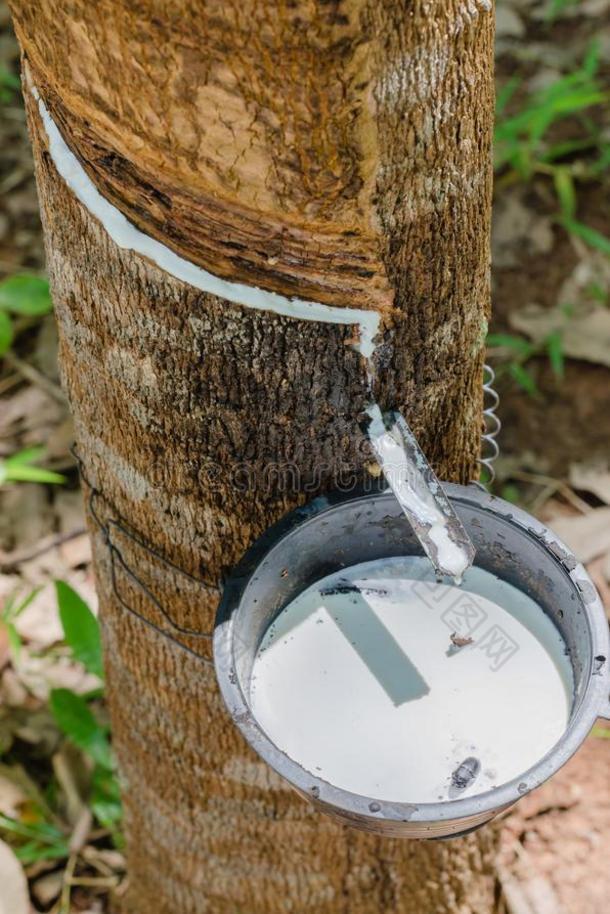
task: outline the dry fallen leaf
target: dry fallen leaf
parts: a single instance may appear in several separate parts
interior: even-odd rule
[[[610,289],[610,261],[605,254],[585,245],[581,240],[572,236],[571,241],[577,252],[579,259],[574,268],[561,285],[558,291],[556,302],[558,306],[569,304],[576,305],[584,299],[589,299],[588,291],[593,285],[603,289]]]
[[[597,590],[608,615],[610,612],[610,587],[608,583],[610,578],[607,574],[606,566],[610,557],[610,552],[608,554],[601,556],[586,565],[586,569]]]
[[[559,331],[562,335],[563,352],[568,357],[582,360],[610,367],[610,310],[597,308],[581,314],[568,315],[560,308],[547,309],[535,304],[531,304],[525,308],[510,315],[509,320],[512,328],[530,337],[535,343],[541,343],[551,334]]]
[[[496,268],[514,267],[521,263],[523,250],[542,254],[547,253],[552,249],[554,239],[550,217],[539,215],[531,208],[524,204],[522,191],[516,189],[499,200],[494,208],[492,236],[493,262]]]
[[[597,464],[577,463],[570,466],[569,476],[572,487],[576,489],[585,491],[593,494],[607,505],[610,505],[610,470],[607,464]]]
[[[0,894],[0,914],[30,914],[30,906],[27,881],[21,865],[10,847],[4,842],[0,840],[0,884],[2,888]]]
[[[63,631],[59,618],[54,586],[49,585],[41,590],[34,599],[18,617],[15,624],[19,635],[33,647],[40,651],[63,639]],[[91,575],[87,572],[71,572],[61,560],[61,553],[56,551],[54,558],[49,553],[46,577],[40,570],[40,576],[34,576],[42,579],[51,577],[64,580],[74,588],[95,613],[97,602]]]
[[[3,435],[8,437],[12,434],[19,434],[22,446],[39,443],[45,440],[65,417],[68,408],[61,406],[51,395],[34,385],[30,385],[20,390],[4,403],[0,428]]]
[[[5,625],[0,622],[0,672],[8,662],[10,658],[10,647],[8,631]]]
[[[43,650],[48,647],[63,639],[63,630],[59,619],[54,588],[49,585],[41,590],[32,601],[15,620],[15,625],[20,637],[27,641],[37,650]]]
[[[22,788],[13,780],[0,773],[0,813],[11,818],[18,818],[20,808],[27,798]]]
[[[50,433],[46,439],[46,455],[49,460],[59,461],[63,461],[71,460],[70,449],[74,441],[74,429],[73,420],[70,416],[66,416],[66,418],[55,427]]]
[[[15,672],[13,668],[9,666],[2,673],[0,677],[0,705],[3,709],[12,708],[20,708],[27,702],[28,698],[27,690]]]
[[[54,494],[53,505],[56,516],[57,516],[58,528],[61,533],[68,533],[77,529],[85,529],[85,513],[83,496],[81,490],[69,490],[55,489]]]
[[[34,364],[44,375],[57,384],[59,384],[58,355],[58,337],[56,321],[53,314],[48,314],[39,323],[35,349],[32,359]]]
[[[125,857],[120,851],[102,848],[92,845],[87,845],[82,852],[82,857],[95,868],[106,874],[115,873],[124,873],[126,869],[126,862]]]
[[[548,525],[557,535],[574,553],[581,562],[586,563],[600,556],[610,552],[610,507],[601,507],[592,510],[585,515],[569,517],[557,517],[547,520]]]
[[[81,752],[68,742],[63,742],[59,747],[57,751],[52,757],[53,770],[63,794],[63,803],[65,818],[73,828],[79,822],[86,807],[85,800],[90,784],[90,774],[85,760]]]
[[[63,872],[59,870],[47,874],[39,878],[33,883],[32,890],[33,895],[37,902],[46,909],[59,896],[62,889],[63,881]]]
[[[60,546],[60,552],[61,558],[66,567],[75,568],[82,566],[89,565],[92,559],[91,542],[88,533],[84,533],[76,537],[67,541]]]
[[[525,27],[523,22],[519,15],[514,10],[509,7],[501,4],[497,9],[496,22],[496,38],[522,38],[525,32]]]
[[[3,489],[1,493],[0,528],[0,550],[7,553],[17,550],[34,548],[45,536],[53,533],[54,521],[53,512],[48,500],[48,495],[44,486],[33,484],[20,484]]]
[[[52,656],[33,653],[26,644],[21,650],[16,668],[17,676],[30,693],[41,701],[47,701],[50,690],[58,688],[66,688],[81,694],[97,689],[100,685],[100,680],[95,676],[84,671],[83,667],[67,655]]]
[[[22,741],[36,747],[36,751],[39,756],[49,756],[56,750],[61,738],[54,719],[49,710],[43,709],[28,714],[26,719],[16,725],[13,733]]]

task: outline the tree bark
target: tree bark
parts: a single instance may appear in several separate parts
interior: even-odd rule
[[[350,343],[355,328],[287,317],[225,301],[182,282],[139,254],[118,246],[57,173],[31,87],[35,85],[59,130],[100,192],[146,234],[219,277],[330,305],[376,310],[382,314],[382,338],[375,354],[375,392],[382,406],[402,409],[442,478],[465,482],[475,476],[481,429],[481,369],[489,301],[490,140],[492,121],[493,28],[489,0],[277,0],[155,0],[13,0],[13,13],[24,56],[26,94],[50,272],[59,329],[62,378],[74,412],[77,445],[89,484],[87,500],[104,522],[116,518],[157,556],[114,527],[113,536],[146,592],[115,562],[97,525],[91,521],[114,738],[123,783],[131,886],[129,908],[139,914],[273,914],[296,912],[367,914],[391,908],[397,914],[490,914],[493,901],[493,832],[488,829],[452,842],[399,842],[345,829],[313,812],[250,752],[224,712],[211,668],[187,650],[202,652],[202,640],[186,634],[177,645],[126,610],[124,603],[166,632],[169,628],[160,606],[184,629],[211,630],[221,581],[253,539],[292,506],[336,485],[346,468],[365,474],[372,458],[357,422],[367,397],[364,361]]]

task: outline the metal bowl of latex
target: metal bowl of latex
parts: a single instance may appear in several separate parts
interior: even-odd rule
[[[433,838],[457,836],[482,825],[552,776],[581,745],[598,716],[609,717],[608,626],[601,602],[585,570],[548,528],[517,508],[472,486],[445,485],[445,491],[476,548],[476,557],[461,586],[435,576],[406,517],[390,491],[356,495],[332,494],[288,515],[252,546],[226,584],[215,624],[214,655],[218,683],[231,717],[253,750],[320,811],[354,827],[390,836]]]

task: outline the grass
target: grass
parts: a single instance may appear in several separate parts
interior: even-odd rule
[[[0,814],[0,834],[11,846],[24,867],[38,872],[42,864],[58,867],[73,879],[75,870],[89,865],[80,855],[90,848],[122,848],[123,841],[120,828],[122,813],[117,775],[103,700],[103,675],[99,626],[96,618],[82,598],[65,582],[57,581],[55,585],[58,609],[64,637],[61,649],[77,664],[95,677],[99,685],[84,695],[67,688],[51,688],[46,707],[28,696],[22,709],[0,708],[0,778],[12,783],[23,793],[17,816]],[[34,591],[24,598],[15,595],[6,602],[0,621],[6,630],[14,666],[18,671],[22,646],[15,622],[36,595]],[[45,738],[32,749],[24,739],[24,732],[42,728]],[[70,883],[63,887],[59,911],[70,911]],[[10,726],[11,714],[18,717],[17,727]]]
[[[606,255],[610,255],[610,238],[578,219],[578,191],[581,184],[600,181],[610,166],[610,139],[600,123],[599,112],[610,102],[610,93],[599,76],[600,61],[598,43],[593,40],[579,67],[572,73],[563,75],[548,85],[532,91],[522,91],[522,80],[515,75],[498,90],[496,110],[495,149],[496,190],[517,182],[529,182],[538,176],[550,180],[556,203],[555,221],[568,232]]]
[[[518,335],[507,333],[493,333],[488,335],[487,344],[491,356],[500,360],[495,374],[500,377],[504,374],[508,374],[526,394],[532,397],[540,396],[535,377],[528,363],[537,356],[547,356],[555,377],[559,381],[563,380],[565,369],[565,361],[563,349],[563,336],[558,330],[547,336],[541,343],[534,343]]]
[[[600,184],[606,178],[610,163],[610,131],[604,126],[602,112],[609,106],[610,94],[600,75],[599,44],[593,40],[576,69],[537,89],[525,90],[520,76],[512,76],[497,92],[495,147],[496,193],[515,183],[547,182],[555,205],[554,221],[573,237],[606,256],[610,256],[610,238],[579,218],[579,193],[585,185]],[[510,333],[493,333],[486,338],[491,357],[498,360],[497,374],[508,375],[530,397],[540,396],[534,367],[536,357],[547,357],[558,383],[563,379],[565,368],[564,333],[556,331],[540,342],[534,343],[522,336]],[[546,12],[547,23],[552,23],[579,0],[550,0]],[[609,291],[598,287],[591,287],[585,297],[597,306],[608,307]],[[564,306],[565,313],[570,317],[572,306]]]
[[[548,23],[553,23],[558,19],[568,10],[578,5],[581,0],[549,0],[545,12],[545,21]]]
[[[23,449],[8,457],[0,460],[0,487],[5,484],[19,482],[28,482],[52,484],[61,484],[66,481],[64,476],[53,471],[35,465],[45,452],[45,448],[42,445]]]

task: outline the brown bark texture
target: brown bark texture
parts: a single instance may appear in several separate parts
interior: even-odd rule
[[[183,633],[177,645],[128,611],[127,606],[164,631],[172,630],[165,613],[185,630],[211,631],[221,581],[255,537],[293,506],[335,486],[346,469],[365,474],[372,458],[357,421],[367,397],[363,360],[350,344],[355,328],[293,319],[229,303],[184,284],[134,252],[118,247],[57,174],[30,86],[35,84],[58,127],[98,189],[140,229],[218,276],[328,304],[381,311],[382,343],[375,353],[376,393],[382,406],[402,409],[442,478],[465,482],[475,476],[481,429],[481,367],[489,299],[490,136],[492,121],[492,13],[486,0],[77,0],[13,0],[14,21],[24,54],[27,96],[50,273],[59,327],[63,380],[74,413],[77,445],[88,482],[88,502],[103,522],[119,518],[132,537],[112,526],[112,537],[145,591],[116,560],[95,523],[91,520],[114,736],[124,790],[131,887],[129,907],[138,914],[277,914],[288,911],[321,914],[490,914],[493,897],[493,836],[489,829],[452,842],[420,843],[383,839],[344,828],[314,812],[251,753],[225,714],[211,668],[195,654],[208,652],[207,640]]]

